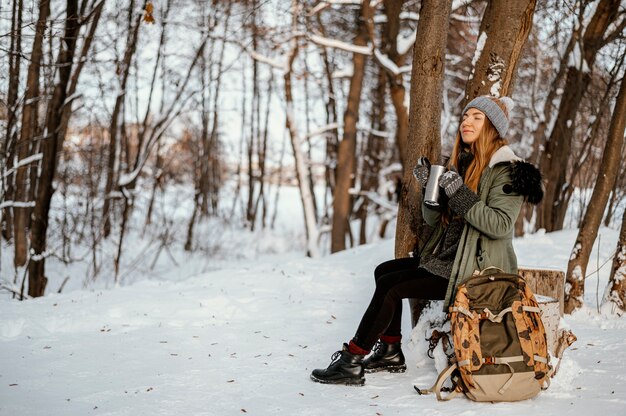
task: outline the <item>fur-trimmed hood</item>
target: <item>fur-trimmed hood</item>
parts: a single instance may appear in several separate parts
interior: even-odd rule
[[[489,167],[492,167],[498,164],[505,163],[510,163],[512,184],[505,187],[504,191],[507,193],[514,192],[524,196],[525,201],[535,205],[542,201],[544,193],[541,172],[532,164],[525,161],[516,155],[510,147],[505,145],[496,151],[490,160]]]

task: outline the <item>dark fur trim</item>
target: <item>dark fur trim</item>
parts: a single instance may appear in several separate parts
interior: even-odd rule
[[[525,201],[535,205],[540,203],[544,195],[544,191],[542,181],[542,174],[535,166],[530,163],[523,161],[517,161],[511,163],[512,190],[524,196]]]

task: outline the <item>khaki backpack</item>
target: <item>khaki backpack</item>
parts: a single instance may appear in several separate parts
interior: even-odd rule
[[[454,350],[453,364],[440,374],[434,386],[427,390],[415,389],[421,394],[436,393],[438,400],[448,400],[461,392],[473,401],[516,401],[532,398],[549,385],[549,373],[550,369],[545,330],[540,315],[540,310],[533,294],[522,277],[489,267],[458,287],[454,302],[449,314]],[[442,397],[443,383],[450,377],[455,388],[446,397]]]

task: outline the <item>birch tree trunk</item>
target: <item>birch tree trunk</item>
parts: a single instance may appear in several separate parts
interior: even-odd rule
[[[331,238],[331,253],[346,250],[346,236],[349,232],[349,224],[352,198],[350,194],[350,188],[354,185],[356,162],[357,123],[358,122],[362,87],[365,70],[366,57],[359,53],[353,53],[353,74],[350,81],[347,106],[344,114],[343,137],[339,144],[336,177],[336,185],[333,196],[333,212]],[[356,37],[353,42],[357,46],[366,46],[368,37],[366,22],[372,18],[372,10],[368,2],[363,2]]]
[[[566,278],[565,295],[565,312],[570,313],[582,306],[584,297],[584,279],[587,265],[610,194],[616,180],[621,158],[621,152],[624,141],[624,135],[626,127],[626,82],[622,80],[612,117],[607,140],[600,165],[598,175],[594,189],[569,260]]]
[[[562,229],[567,205],[562,190],[569,181],[567,177],[567,168],[571,150],[571,144],[577,111],[591,79],[591,72],[599,49],[603,47],[612,36],[606,33],[609,27],[615,20],[618,14],[620,0],[600,0],[588,25],[584,30],[581,46],[582,56],[577,66],[572,65],[568,67],[565,83],[555,123],[540,159],[540,169],[547,179],[543,203],[538,207],[537,228],[545,228],[548,232]]]
[[[293,94],[292,87],[292,76],[293,64],[298,54],[299,48],[298,39],[295,35],[298,31],[298,13],[299,9],[297,0],[292,0],[292,30],[294,35],[291,41],[291,47],[287,59],[287,64],[283,78],[285,91],[286,109],[286,128],[290,136],[295,162],[296,175],[303,207],[307,242],[307,255],[311,257],[316,257],[320,254],[317,246],[319,233],[313,200],[314,196],[311,192],[306,164],[307,163],[302,148],[302,138],[298,132],[297,125],[295,118]]]
[[[489,1],[481,22],[477,47],[474,58],[475,64],[467,84],[466,89],[464,104],[479,95],[489,95],[497,97],[511,95],[511,90],[519,58],[532,26],[533,16],[537,0],[525,0],[512,2],[494,1]]]
[[[77,0],[67,0],[65,32],[61,43],[61,47],[57,61],[58,81],[55,86],[52,98],[49,104],[46,119],[45,134],[41,144],[43,156],[37,191],[37,199],[33,212],[31,238],[31,249],[32,255],[28,265],[29,283],[28,294],[32,297],[43,296],[47,282],[45,275],[46,239],[50,204],[54,190],[53,183],[57,168],[57,152],[63,142],[64,138],[61,134],[60,127],[62,122],[65,102],[67,97],[67,91],[73,66],[73,61],[76,43],[80,29]]]

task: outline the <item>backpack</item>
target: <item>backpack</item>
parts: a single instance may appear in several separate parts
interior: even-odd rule
[[[545,331],[535,297],[523,278],[515,274],[506,273],[499,269],[490,267],[475,275],[458,287],[453,305],[449,308],[449,314],[454,351],[453,363],[440,374],[434,386],[427,390],[415,389],[421,394],[436,393],[438,400],[448,400],[462,392],[471,400],[497,402],[529,399],[548,387],[550,367]],[[442,398],[443,384],[450,377],[454,386],[451,393]]]

